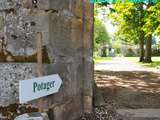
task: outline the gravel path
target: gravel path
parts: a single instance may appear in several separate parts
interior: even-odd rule
[[[97,85],[101,92],[104,99],[106,103],[106,106],[101,106],[94,108],[93,113],[88,115],[84,115],[80,120],[130,120],[133,118],[129,118],[126,116],[119,115],[116,111],[118,110],[116,109],[129,109],[150,108],[160,108],[160,77],[160,72],[158,69],[148,68],[132,62],[124,58],[115,58],[111,61],[107,62],[99,63],[95,65],[95,80]],[[143,120],[147,120],[149,119],[145,119]]]
[[[118,114],[117,113],[115,110],[115,108],[114,110],[112,105],[112,107],[106,106],[102,106],[104,107],[100,107],[94,108],[94,109],[92,114],[86,114],[83,116],[82,116],[80,120],[130,120],[126,117],[122,116]]]
[[[104,70],[111,71],[146,71],[151,72],[149,71],[159,72],[160,74],[160,70],[158,69],[151,68],[145,67],[141,65],[140,65],[137,63],[135,63],[126,59],[127,58],[119,57],[115,57],[117,58],[113,58],[113,60],[108,62],[104,62],[98,63],[95,65],[95,70],[104,71]]]

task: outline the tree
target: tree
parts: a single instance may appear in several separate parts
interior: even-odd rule
[[[94,50],[97,51],[98,51],[99,47],[101,47],[102,56],[104,56],[102,57],[106,56],[106,45],[111,43],[110,42],[111,39],[107,31],[105,26],[102,21],[95,17],[94,26],[95,27],[94,30]]]
[[[122,40],[126,42],[129,42],[135,44],[139,44],[140,52],[140,60],[138,61],[143,62],[144,60],[144,42],[145,38],[144,36],[144,32],[142,28],[144,24],[144,16],[145,12],[142,7],[144,7],[140,4],[126,3],[120,3],[122,4],[118,4],[114,5],[115,12],[113,12],[110,16],[113,20],[113,24],[117,25],[118,26],[118,30],[116,35]]]
[[[159,27],[160,19],[159,21],[160,13],[160,3],[155,4],[157,5],[152,6],[152,4],[150,3],[146,5],[143,3],[133,4],[135,3],[121,3],[123,4],[118,4],[114,6],[115,11],[111,16],[113,19],[113,23],[117,25],[119,29],[117,33],[118,37],[125,41],[135,43],[139,43],[140,53],[140,62],[152,62],[151,58],[152,56],[152,36],[155,32],[160,33],[160,25]],[[146,45],[145,50],[144,52],[144,45]]]
[[[160,26],[160,19],[159,21],[160,15],[160,3],[155,4],[154,6],[148,5],[147,8],[148,6],[147,12],[145,16],[145,23],[143,27],[143,29],[145,33],[145,37],[147,37],[146,42],[146,49],[145,58],[145,62],[151,62],[152,60],[151,61],[152,49],[152,34],[155,33],[158,35],[159,35],[160,29],[159,30]]]

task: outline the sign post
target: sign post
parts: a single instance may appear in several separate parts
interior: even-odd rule
[[[42,74],[43,75],[42,56],[42,34],[43,33],[39,32],[37,34],[37,72],[39,77],[37,78],[27,80],[23,80],[19,82],[19,100],[21,104],[26,103],[28,102],[39,98],[38,102],[39,112],[43,112],[43,102],[41,98],[58,92],[62,83],[62,81],[59,75],[57,74],[45,76],[43,78]]]
[[[43,97],[53,94],[58,92],[61,86],[62,82],[62,81],[59,75],[57,74],[53,74],[55,75],[50,75],[42,77],[34,78],[35,79],[24,80],[20,81],[19,90],[19,100],[21,104],[37,99]]]

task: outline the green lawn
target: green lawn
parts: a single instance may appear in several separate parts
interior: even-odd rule
[[[127,59],[132,61],[135,62],[136,62],[148,67],[160,68],[160,57],[152,57],[152,61],[154,62],[150,63],[141,63],[139,62],[139,58],[137,57],[126,57]]]
[[[94,62],[97,63],[104,62],[112,60],[112,58],[110,57],[96,57],[98,58],[94,58]]]

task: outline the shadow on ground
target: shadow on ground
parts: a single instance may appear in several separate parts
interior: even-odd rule
[[[101,92],[106,102],[114,101],[116,104],[118,108],[135,108],[133,109],[140,108],[160,108],[160,74],[152,72],[140,71],[95,71],[95,77],[96,83]]]

